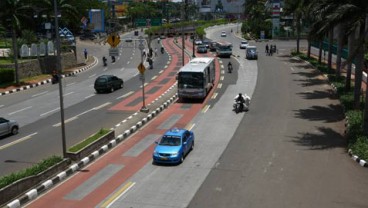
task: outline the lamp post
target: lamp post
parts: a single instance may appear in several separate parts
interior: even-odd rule
[[[192,39],[193,43],[192,52],[192,56],[193,58],[196,57],[195,52],[195,26],[193,23],[193,30],[194,28],[193,34],[192,38],[193,36],[193,41]]]
[[[145,92],[144,88],[145,88],[144,84],[145,80],[144,70],[143,59],[143,52],[144,46],[143,41],[144,43],[144,38],[141,36],[138,37],[139,41],[139,46],[138,46],[141,52],[141,62],[139,66],[139,70],[141,74],[140,78],[142,82],[142,106],[140,110],[141,112],[148,113],[149,111],[145,104]]]
[[[59,81],[59,88],[60,108],[61,123],[62,139],[62,146],[63,156],[65,159],[66,155],[66,141],[65,130],[64,113],[63,94],[62,82],[61,77],[62,72],[60,58],[61,49],[60,48],[59,25],[58,27],[58,17],[57,2],[58,1],[54,0],[54,7],[55,19],[56,47],[57,51],[56,58],[56,68],[58,73]]]

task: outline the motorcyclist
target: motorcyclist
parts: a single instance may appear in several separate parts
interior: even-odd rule
[[[115,56],[110,57],[112,58],[112,61],[114,64],[115,60]]]
[[[233,68],[232,67],[232,63],[230,61],[228,64],[228,72],[231,73]]]
[[[164,54],[164,48],[165,47],[161,46],[161,53]]]
[[[234,105],[238,104],[238,103],[242,104],[239,106],[241,107],[240,112],[244,110],[246,110],[247,111],[249,107],[250,101],[250,97],[247,95],[244,96],[242,93],[240,93],[234,98],[235,102]]]

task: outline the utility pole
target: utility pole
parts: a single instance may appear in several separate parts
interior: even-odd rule
[[[59,88],[60,108],[61,123],[62,139],[62,145],[63,157],[66,158],[66,142],[65,129],[64,110],[63,98],[62,77],[61,59],[60,56],[61,52],[60,41],[59,32],[58,19],[58,15],[57,2],[58,1],[54,0],[54,8],[55,22],[56,48],[57,52],[56,57],[57,61],[56,62],[56,66],[59,79]]]

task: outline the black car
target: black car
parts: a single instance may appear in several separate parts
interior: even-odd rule
[[[258,58],[258,54],[256,46],[248,46],[246,49],[246,59],[252,59],[257,60]]]
[[[197,48],[197,53],[207,53],[207,47],[204,45],[198,45]]]
[[[210,42],[209,46],[209,50],[212,51],[216,51],[216,45],[217,43],[213,41],[211,42]]]
[[[98,94],[99,93],[105,91],[112,92],[117,89],[122,88],[124,84],[123,80],[113,75],[101,75],[96,79],[94,84],[94,88]]]

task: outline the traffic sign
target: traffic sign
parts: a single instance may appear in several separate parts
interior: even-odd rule
[[[118,35],[113,34],[109,36],[107,40],[107,44],[108,42],[110,46],[114,48],[115,47],[120,43],[120,36]]]
[[[109,56],[119,56],[119,49],[117,48],[110,48],[109,51]]]
[[[138,65],[138,69],[141,74],[144,74],[145,70],[146,70],[144,65],[141,63]]]

